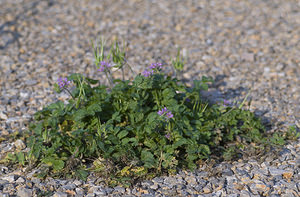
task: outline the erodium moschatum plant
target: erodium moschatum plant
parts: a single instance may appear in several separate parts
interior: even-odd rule
[[[176,173],[178,169],[196,169],[198,161],[209,160],[212,155],[217,155],[222,159],[231,159],[237,157],[239,153],[251,144],[259,144],[263,149],[268,145],[284,145],[284,136],[277,134],[272,137],[268,137],[260,120],[251,112],[233,104],[226,100],[219,104],[209,104],[203,100],[200,91],[207,90],[209,84],[213,82],[212,78],[204,77],[200,80],[195,81],[193,86],[189,87],[175,77],[168,76],[162,72],[166,64],[158,63],[151,64],[141,73],[136,75],[132,80],[114,79],[111,69],[121,69],[124,77],[123,69],[127,67],[132,70],[126,58],[126,54],[116,41],[107,55],[104,50],[104,42],[100,42],[100,47],[94,48],[95,60],[96,67],[95,72],[104,73],[110,85],[106,85],[97,80],[88,78],[81,74],[72,74],[65,78],[60,78],[55,87],[56,92],[66,91],[70,96],[66,103],[58,101],[47,106],[35,114],[35,121],[31,123],[29,129],[23,136],[27,143],[28,150],[8,154],[5,161],[14,164],[43,169],[37,176],[43,178],[47,176],[58,177],[77,177],[85,180],[91,171],[103,177],[107,184],[112,186],[116,185],[131,186],[136,180],[151,178],[159,175]],[[181,58],[177,57],[172,63],[178,74],[182,69]],[[295,136],[297,130],[292,130],[287,136]]]

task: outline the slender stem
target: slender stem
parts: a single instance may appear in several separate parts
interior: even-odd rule
[[[72,94],[68,89],[64,87],[63,89],[67,91],[74,100],[75,100],[75,98]]]
[[[161,153],[158,169],[157,167],[157,172],[160,172],[161,170],[162,156],[163,156],[162,153],[163,153],[161,149]]]
[[[155,95],[155,98],[158,106],[160,106],[160,103],[158,98],[158,94],[157,90],[154,91]]]
[[[124,82],[125,78],[124,67],[122,65],[121,69],[122,73],[122,78]]]
[[[109,82],[111,87],[113,86],[113,81],[111,77],[110,78],[111,74],[109,70],[105,70],[105,74]]]
[[[168,130],[170,134],[171,131],[171,125],[170,120],[168,124]]]
[[[125,64],[126,63],[133,74],[135,75],[137,74],[133,71],[132,67],[124,57]]]

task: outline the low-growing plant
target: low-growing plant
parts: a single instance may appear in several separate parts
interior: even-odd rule
[[[126,53],[116,42],[111,48],[109,55],[105,55],[104,42],[100,42],[100,48],[94,48],[95,56],[95,63],[99,72],[104,72],[108,79],[110,86],[104,85],[98,80],[91,79],[81,74],[72,74],[65,78],[60,78],[54,89],[59,93],[65,91],[71,95],[66,104],[60,100],[35,113],[35,122],[31,123],[26,138],[28,152],[19,152],[7,155],[6,161],[17,162],[24,166],[37,167],[43,170],[37,176],[42,178],[50,175],[54,177],[78,177],[85,180],[91,171],[105,177],[106,183],[112,186],[120,184],[124,186],[130,186],[137,180],[144,178],[151,178],[164,173],[176,173],[179,168],[196,169],[198,161],[211,158],[209,157],[217,151],[224,154],[219,156],[230,160],[238,148],[242,149],[247,145],[253,143],[265,145],[273,143],[282,144],[278,135],[270,139],[265,136],[265,129],[259,118],[249,111],[242,109],[243,102],[239,105],[230,104],[227,100],[220,104],[209,104],[202,99],[200,91],[208,89],[208,84],[214,81],[209,77],[204,77],[200,80],[195,80],[192,87],[187,86],[175,77],[167,76],[162,72],[164,65],[157,63],[151,64],[147,69],[132,80],[119,79],[114,79],[111,70],[112,68],[123,69],[125,65],[129,66],[126,60]],[[183,66],[181,58],[177,57],[173,62],[175,69],[181,71]],[[292,136],[294,130],[289,132],[288,137]],[[74,86],[72,92],[70,86]]]

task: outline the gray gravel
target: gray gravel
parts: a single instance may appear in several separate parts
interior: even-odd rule
[[[183,55],[187,57],[184,77],[189,82],[202,76],[212,76],[216,82],[205,95],[209,97],[214,97],[216,102],[221,99],[242,101],[246,94],[251,91],[249,98],[251,102],[250,109],[263,118],[270,126],[272,130],[280,131],[292,124],[300,125],[300,2],[293,0],[275,0],[271,1],[255,0],[226,1],[210,0],[175,0],[171,1],[163,0],[142,1],[138,0],[104,0],[100,1],[86,0],[77,1],[73,0],[0,0],[0,137],[26,129],[34,113],[57,99],[64,100],[68,98],[68,94],[55,94],[51,88],[58,78],[76,72],[83,73],[91,78],[104,79],[95,69],[90,41],[103,36],[108,40],[119,38],[128,42],[128,59],[137,74],[152,62],[162,62],[170,64],[170,57],[175,57],[178,47],[182,48]],[[150,181],[146,181],[130,190],[118,187],[108,188],[91,175],[89,181],[84,183],[77,180],[58,180],[48,179],[44,182],[37,180],[30,174],[24,174],[21,169],[11,169],[5,166],[0,166],[0,196],[35,196],[43,191],[55,196],[192,196],[299,196],[300,190],[300,147],[298,141],[287,144],[279,157],[251,158],[221,164],[202,166],[195,172],[182,172],[172,177],[158,177]],[[10,143],[0,141],[0,159],[15,148],[24,149],[25,144],[19,141]]]

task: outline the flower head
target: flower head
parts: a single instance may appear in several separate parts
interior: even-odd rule
[[[150,71],[146,70],[144,71],[143,71],[142,75],[143,73],[144,77],[148,77],[152,75],[152,73]]]
[[[153,63],[147,68],[152,69],[161,69],[162,68],[162,64],[160,63]]]
[[[148,77],[154,74],[154,71],[158,72],[156,71],[159,69],[161,69],[162,64],[160,63],[152,63],[146,70],[141,73],[146,77]]]
[[[166,115],[167,118],[169,119],[173,117],[173,114],[169,111]]]
[[[160,116],[164,116],[166,119],[170,119],[173,118],[173,115],[171,111],[169,111],[165,106],[164,108],[160,110],[157,112]]]
[[[71,82],[72,81],[67,81],[69,80],[65,77],[66,78],[61,78],[61,76],[58,80],[58,84],[61,89],[67,87]]]
[[[232,103],[228,100],[224,99],[223,102],[223,106],[226,107],[230,105]]]
[[[100,66],[98,70],[98,71],[102,72],[106,69],[105,68],[104,66]]]
[[[98,71],[103,72],[104,70],[109,68],[113,66],[108,62],[102,61],[101,60],[100,65],[101,65],[98,70]]]
[[[158,114],[161,116],[166,112],[168,111],[166,107],[164,107],[164,108],[158,111]]]
[[[171,137],[170,134],[171,133],[168,133],[164,136],[168,139]]]
[[[191,99],[187,98],[186,99],[185,101],[187,102],[191,102]]]

